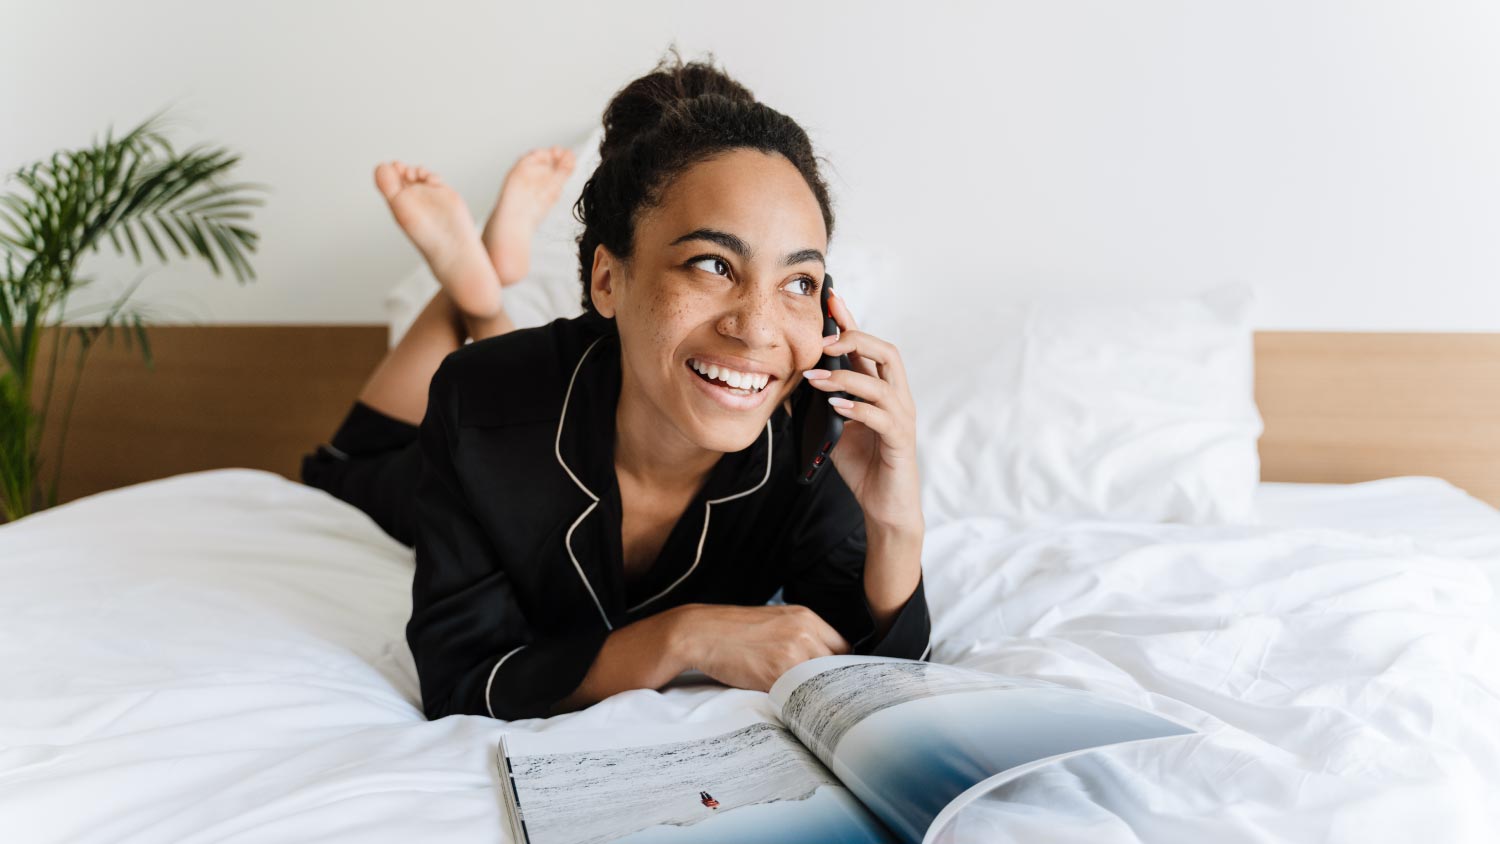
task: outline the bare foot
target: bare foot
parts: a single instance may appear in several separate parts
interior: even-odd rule
[[[529,269],[530,242],[546,212],[556,201],[575,164],[575,157],[571,151],[561,146],[535,149],[518,159],[505,178],[497,203],[485,226],[482,240],[502,286],[513,284],[523,279]]]
[[[374,175],[376,185],[389,204],[396,221],[425,258],[437,279],[458,308],[468,316],[479,319],[493,318],[502,310],[502,290],[483,244],[474,237],[474,221],[463,198],[435,174],[422,167],[391,161],[377,165]]]

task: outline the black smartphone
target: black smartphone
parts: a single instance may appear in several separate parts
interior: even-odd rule
[[[807,484],[813,482],[819,472],[830,463],[829,455],[841,436],[845,419],[828,404],[829,396],[839,396],[856,402],[862,400],[843,391],[823,391],[803,382],[796,390],[792,400],[793,423],[799,433],[800,474],[798,483]],[[838,326],[830,311],[829,297],[832,287],[832,276],[825,273],[820,296],[820,306],[823,319],[822,335],[826,337],[839,333]],[[847,354],[834,357],[824,354],[816,366],[829,372],[853,368]]]

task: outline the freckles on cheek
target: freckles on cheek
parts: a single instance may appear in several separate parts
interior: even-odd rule
[[[657,298],[653,300],[649,308],[653,335],[655,344],[660,348],[669,350],[675,345],[676,337],[674,326],[681,309],[673,304],[670,299]]]

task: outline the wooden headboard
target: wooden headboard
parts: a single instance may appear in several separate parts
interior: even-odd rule
[[[387,347],[385,325],[308,325],[230,326],[156,326],[149,331],[156,359],[156,371],[147,371],[136,354],[120,345],[95,348],[85,369],[68,437],[61,484],[61,499],[68,500],[102,490],[189,471],[232,466],[262,468],[296,479],[301,456],[329,437]],[[1260,444],[1263,481],[1351,482],[1398,475],[1431,475],[1443,478],[1500,507],[1500,334],[1261,331],[1255,334],[1256,398],[1266,425]],[[50,426],[47,455],[54,454],[57,426]],[[66,373],[59,372],[59,389],[71,382]]]
[[[1428,475],[1443,478],[1493,505],[1500,506],[1500,333],[1257,332],[1255,336],[1255,396],[1266,426],[1259,444],[1263,481],[1352,482],[1399,475]]]

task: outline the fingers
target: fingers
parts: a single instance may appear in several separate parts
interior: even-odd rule
[[[858,325],[843,298],[839,296],[834,292],[830,290],[830,311],[840,328],[840,332],[857,329]]]
[[[819,642],[832,653],[847,653],[850,648],[849,644],[842,635],[815,611],[803,605],[793,605],[803,610],[803,622],[814,634]]]
[[[830,314],[834,319],[839,328],[840,338],[849,331],[858,330],[858,324],[843,297],[830,290],[829,301]],[[877,364],[863,357],[857,349],[849,352],[851,365],[856,369],[872,375],[879,375]],[[846,352],[839,352],[833,354],[843,354]]]
[[[852,362],[857,354],[859,360],[872,362],[875,367],[866,367],[864,372],[890,382],[901,393],[909,393],[906,373],[899,352],[894,344],[858,329],[851,329],[840,334],[837,340],[824,346],[824,353],[833,357],[843,354],[850,354]]]
[[[697,667],[713,678],[732,686],[766,690],[786,671],[808,660],[833,654],[846,654],[852,651],[850,643],[813,609],[800,604],[749,607],[716,606],[712,613],[702,618],[716,627],[698,630],[704,638],[722,641],[727,647],[711,649]]]
[[[851,645],[841,635],[834,631],[831,640],[826,641],[832,654],[848,654],[852,649]]]
[[[831,395],[829,399],[834,411],[844,417],[861,423],[880,435],[883,441],[898,454],[914,451],[915,435],[913,419],[915,414],[909,393],[899,393],[887,382],[859,372],[842,370],[827,373],[826,377],[808,377],[807,382],[819,390],[826,392],[842,391],[862,399],[859,403]],[[826,372],[820,369],[809,372]]]
[[[858,331],[859,327],[845,299],[830,292],[830,309],[840,327],[840,336],[849,331]],[[877,377],[881,374],[879,361],[866,355],[863,350],[856,348],[848,352],[850,360],[857,370]]]
[[[849,370],[830,371],[824,370],[808,370],[803,373],[806,381],[816,389],[828,393],[841,391],[861,399],[847,406],[830,400],[835,410],[847,418],[858,420],[875,430],[896,446],[900,446],[908,432],[914,438],[914,426],[902,420],[915,420],[915,405],[909,391],[898,389],[890,382],[862,373]]]
[[[835,654],[846,653],[850,650],[850,645],[837,630],[819,617],[818,631],[823,645],[827,647],[830,652]]]
[[[874,404],[863,402],[850,402],[845,399],[836,399],[831,403],[833,410],[848,419],[861,423],[879,435],[886,448],[893,457],[904,457],[914,454],[914,435],[898,416]],[[847,407],[833,402],[848,402]]]
[[[812,386],[825,392],[842,391],[858,397],[862,400],[884,406],[894,403],[902,404],[900,397],[892,384],[877,377],[853,370],[828,370],[814,369],[804,371],[803,375]]]

